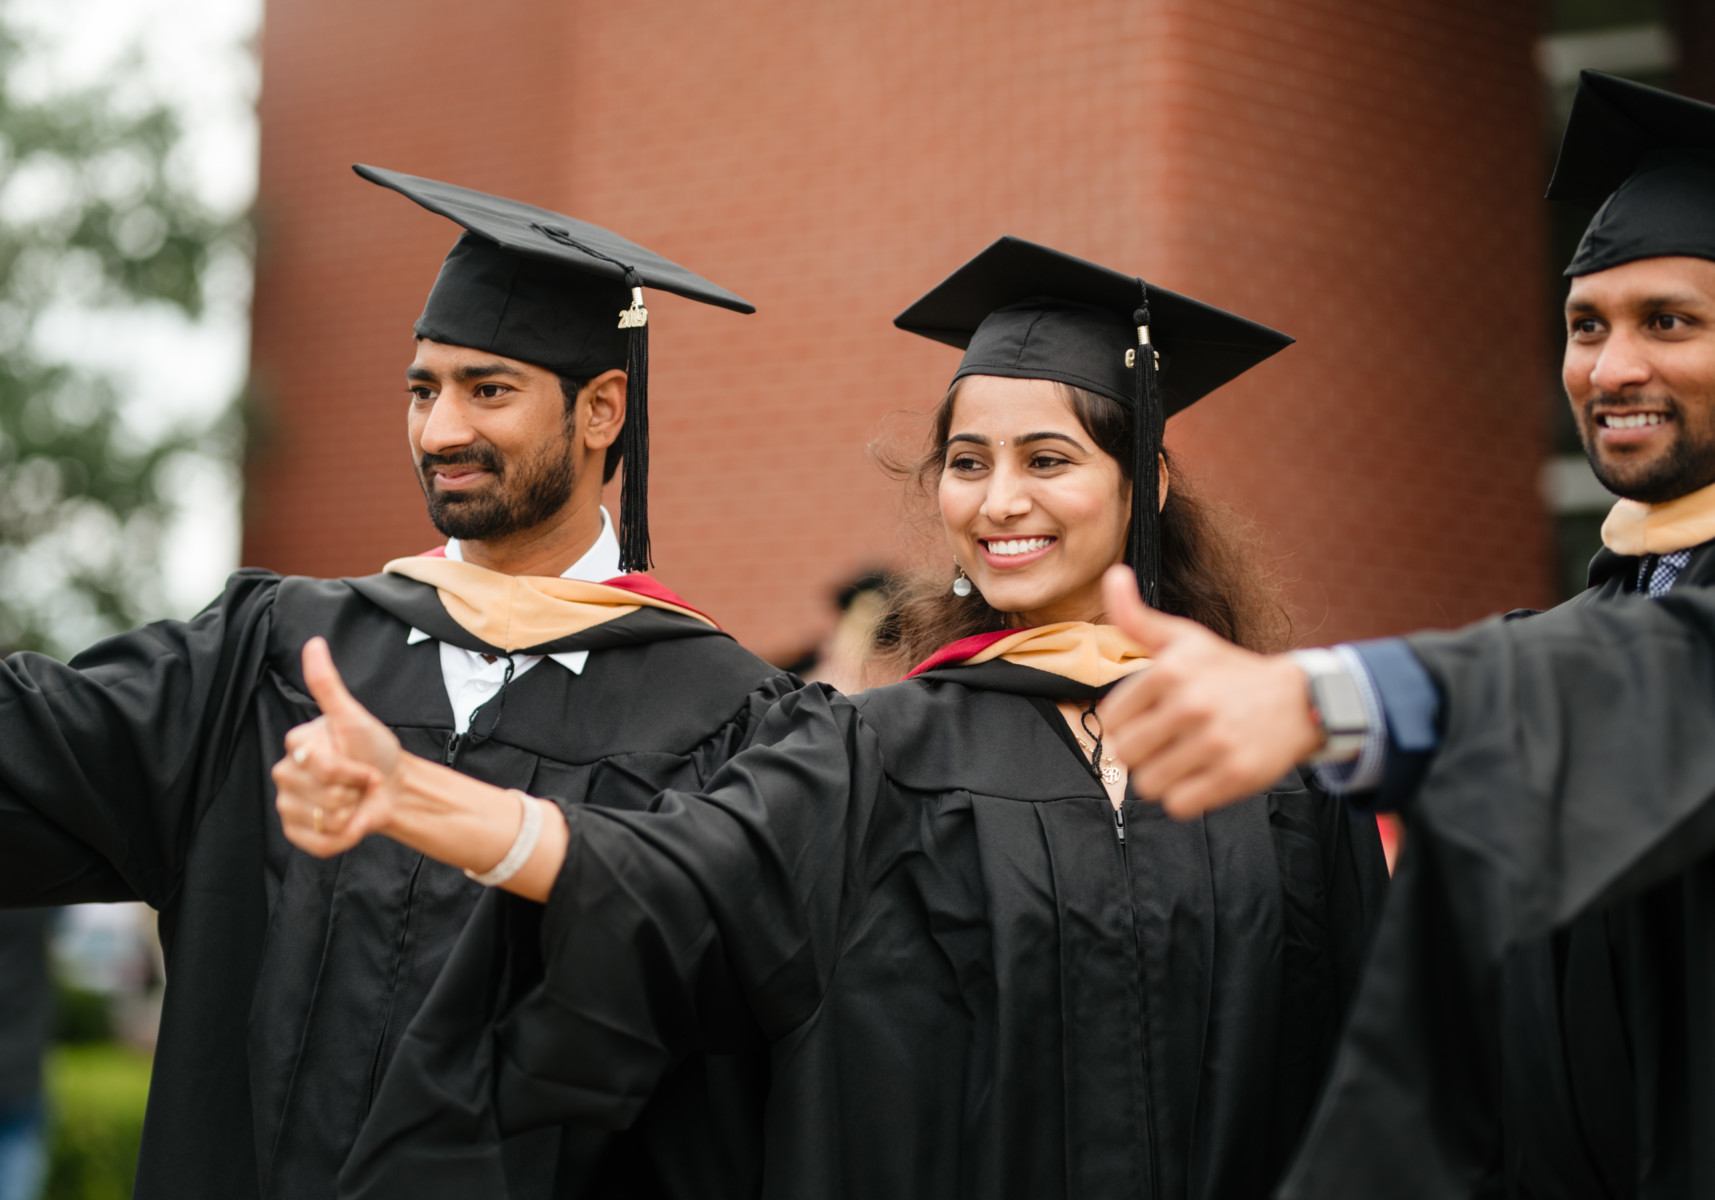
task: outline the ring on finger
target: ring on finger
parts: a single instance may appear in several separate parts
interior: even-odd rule
[[[299,765],[303,765],[307,759],[308,754],[308,750],[306,746],[299,746],[292,751],[292,755],[293,761]]]
[[[325,817],[325,810],[320,806],[315,806],[312,810],[312,825],[315,832],[321,834],[326,832],[324,827]]]

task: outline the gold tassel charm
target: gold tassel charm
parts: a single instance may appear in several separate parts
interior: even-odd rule
[[[643,302],[642,287],[632,287],[632,303],[628,309],[620,311],[618,329],[644,328],[648,321],[648,311]]]

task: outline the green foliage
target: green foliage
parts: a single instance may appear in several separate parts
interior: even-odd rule
[[[55,989],[55,1017],[54,1040],[58,1042],[84,1044],[112,1041],[115,1033],[111,998],[103,993],[75,987],[56,980]]]
[[[136,1052],[109,1044],[54,1048],[48,1059],[50,1166],[44,1200],[126,1200],[131,1194],[150,1075],[150,1059]]]
[[[36,334],[46,312],[65,304],[106,312],[136,306],[165,306],[193,318],[203,310],[205,274],[220,248],[243,244],[244,222],[211,213],[186,186],[173,158],[181,137],[175,117],[165,106],[136,105],[108,85],[25,98],[13,82],[26,51],[0,0],[0,651],[28,648],[64,652],[58,636],[69,615],[81,616],[84,629],[123,629],[145,616],[156,578],[159,536],[172,507],[164,471],[175,455],[208,438],[210,431],[185,429],[145,442],[121,420],[119,387],[114,380],[42,354]]]

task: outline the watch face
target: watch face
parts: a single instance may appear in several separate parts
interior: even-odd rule
[[[1363,696],[1358,691],[1358,682],[1345,672],[1323,680],[1328,703],[1322,707],[1322,726],[1331,734],[1345,734],[1349,732],[1361,732],[1369,723],[1369,713],[1363,709]]]
[[[1321,716],[1324,730],[1329,735],[1363,732],[1368,726],[1368,716],[1356,681],[1347,673],[1341,671],[1337,673],[1321,674],[1312,680],[1311,690]]]

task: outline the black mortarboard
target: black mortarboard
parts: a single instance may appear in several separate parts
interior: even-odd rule
[[[1583,71],[1548,192],[1548,199],[1598,208],[1565,274],[1578,277],[1644,258],[1683,255],[1715,260],[1715,106],[1603,73]]]
[[[1108,396],[1134,412],[1132,518],[1127,560],[1137,573],[1146,600],[1155,604],[1159,586],[1158,463],[1165,420],[1293,342],[1291,336],[1123,273],[1008,235],[997,240],[894,318],[897,327],[966,350],[953,381],[975,374],[1060,381]]]
[[[527,204],[436,181],[364,165],[354,165],[355,173],[463,226],[465,230],[448,254],[415,327],[417,337],[484,350],[536,365],[570,378],[586,379],[612,368],[627,369],[627,416],[620,443],[624,467],[619,535],[622,570],[646,571],[650,564],[647,512],[648,424],[647,398],[648,316],[640,290],[646,286],[747,314],[756,311],[747,301],[674,263],[603,228]]]

